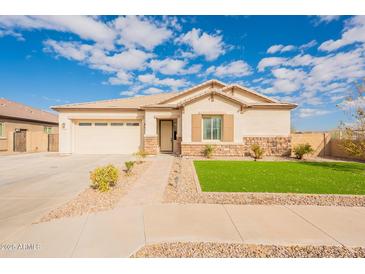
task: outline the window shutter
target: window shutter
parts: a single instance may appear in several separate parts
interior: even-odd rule
[[[192,142],[201,142],[202,136],[201,137],[202,131],[201,127],[202,121],[201,123],[202,117],[202,115],[200,114],[192,114]]]
[[[223,117],[223,136],[222,141],[225,142],[233,142],[234,140],[234,115],[230,114],[224,114]]]

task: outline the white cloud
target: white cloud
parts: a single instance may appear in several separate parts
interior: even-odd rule
[[[266,69],[264,68],[278,66],[282,64],[287,61],[287,58],[277,57],[268,57],[266,58],[262,58],[257,67],[260,72],[264,71]]]
[[[185,79],[181,79],[167,78],[161,79],[157,77],[153,74],[144,74],[138,76],[138,79],[141,83],[150,85],[167,86],[175,90],[176,89],[187,85],[188,83]]]
[[[57,41],[49,39],[49,40],[44,41],[45,51],[50,52],[54,52],[59,56],[65,57],[66,59],[79,61],[83,61],[88,57],[91,50],[92,50],[92,46],[91,45],[83,44],[76,42],[69,42]]]
[[[117,72],[121,70],[125,71],[130,70],[144,70],[146,66],[146,61],[155,55],[136,49],[128,49],[124,51],[107,55],[107,52],[95,45],[82,44],[77,42],[67,42],[51,40],[46,40],[44,43],[46,52],[54,52],[59,56],[79,61],[88,65],[92,68],[108,72]]]
[[[164,90],[154,87],[151,87],[145,90],[144,91],[143,93],[146,94],[156,94],[164,92]]]
[[[175,59],[167,58],[163,60],[151,60],[150,63],[150,67],[155,71],[157,71],[163,74],[169,75],[184,74],[193,74],[199,72],[202,66],[198,64],[193,65],[186,68],[187,64],[187,62],[188,61]]]
[[[300,109],[299,110],[299,116],[300,118],[304,118],[316,116],[320,116],[325,115],[331,113],[331,111],[327,110],[316,109],[308,108],[302,108]]]
[[[1,30],[0,28],[0,38],[6,36],[11,36],[15,37],[18,41],[25,41],[25,39],[21,33],[16,32],[12,30]]]
[[[172,33],[170,30],[165,27],[160,27],[156,25],[153,21],[143,17],[131,16],[127,16],[123,17],[119,17],[114,21],[113,25],[116,30],[120,36],[118,43],[131,48],[138,46],[142,47],[148,50],[153,50],[157,46],[162,43],[170,37],[171,37]]]
[[[252,71],[250,66],[245,62],[241,60],[237,61],[234,61],[227,64],[218,66],[219,67],[212,66],[208,68],[206,72],[207,74],[211,74],[211,73],[217,76],[224,77],[228,76],[229,77],[239,77],[246,76],[252,74]]]
[[[205,56],[205,59],[209,61],[215,60],[217,58],[222,54],[225,53],[224,44],[222,40],[222,36],[218,34],[213,34],[211,35],[201,31],[203,30],[193,28],[192,30],[185,34],[180,36],[176,41],[180,43],[188,44],[197,55],[201,55]]]
[[[286,79],[279,79],[275,80],[273,85],[274,89],[275,92],[271,92],[274,93],[291,93],[299,89],[300,85],[297,82]]]
[[[306,73],[304,71],[297,69],[292,70],[294,69],[281,68],[277,68],[272,70],[273,75],[277,78],[283,79],[298,80],[302,80],[306,77]]]
[[[364,43],[365,43],[365,16],[356,16],[347,21],[347,25],[342,34],[341,38],[337,40],[333,40],[333,39],[325,41],[320,45],[319,50],[326,51],[333,51],[338,49],[344,46],[359,42]]]
[[[300,46],[299,47],[300,50],[304,51],[317,45],[317,41],[316,40],[313,40],[309,41],[310,42],[304,44]]]
[[[74,15],[76,16],[0,16],[0,28],[13,30],[15,29],[36,30],[43,29],[54,30],[64,32],[70,32],[79,36],[80,38],[94,41],[108,48],[113,48],[113,40],[115,39],[116,35],[115,31],[106,24],[95,17]]]
[[[128,73],[124,71],[118,71],[115,77],[110,77],[108,80],[108,82],[112,85],[127,85],[132,84],[131,79],[131,75]]]
[[[111,56],[107,56],[105,59],[106,63],[114,68],[118,69],[133,70],[142,70],[146,67],[145,61],[153,57],[153,54],[144,52],[144,51],[139,50],[135,49],[129,49],[127,50],[122,52]]]
[[[296,49],[297,48],[293,45],[287,45],[285,46],[281,44],[277,44],[279,45],[274,45],[267,49],[267,53],[272,54],[280,52],[280,53],[292,51]]]
[[[341,17],[337,15],[322,15],[320,16],[316,16],[316,19],[313,21],[314,25],[318,26],[319,24],[323,23],[327,24],[331,22],[336,21]]]

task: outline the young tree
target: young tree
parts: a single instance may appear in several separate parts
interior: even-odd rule
[[[340,127],[344,130],[345,136],[343,143],[343,149],[351,155],[359,157],[365,157],[365,77],[361,82],[355,83],[355,87],[345,99],[339,106],[347,112],[350,116],[352,122],[348,124],[342,122]]]

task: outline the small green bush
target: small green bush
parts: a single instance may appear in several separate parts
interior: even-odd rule
[[[307,144],[301,144],[297,145],[294,149],[294,153],[297,159],[303,159],[303,156],[306,154],[313,152],[313,149],[310,144],[306,143]]]
[[[205,144],[205,147],[203,151],[204,156],[207,158],[211,158],[214,152],[214,147],[211,145],[207,144],[206,146]]]
[[[260,145],[256,144],[253,144],[251,147],[252,153],[253,151],[253,155],[255,162],[257,159],[261,159],[264,153],[264,149],[261,148]]]
[[[130,174],[135,163],[134,161],[127,161],[126,163],[125,161],[126,173],[129,174]]]
[[[134,156],[137,158],[137,162],[139,162],[139,163],[143,161],[144,158],[148,155],[147,152],[144,151],[144,150],[141,150],[137,151],[135,154],[134,152]]]
[[[97,189],[102,192],[106,192],[107,191],[113,186],[116,184],[119,176],[119,172],[118,168],[111,164],[106,166],[102,167],[95,168],[92,172],[90,172],[91,187],[95,189]]]

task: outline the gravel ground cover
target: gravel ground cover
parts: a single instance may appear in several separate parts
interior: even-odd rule
[[[108,210],[114,208],[119,201],[128,191],[133,184],[143,173],[151,163],[149,161],[145,161],[136,164],[133,168],[132,173],[128,176],[122,169],[120,172],[120,178],[118,179],[118,183],[107,192],[100,192],[90,187],[86,189],[73,199],[65,204],[47,213],[38,221],[36,223],[46,222],[52,220],[66,217],[79,216],[88,213]]]
[[[306,205],[335,206],[365,206],[365,195],[337,195],[315,194],[265,193],[248,193],[238,192],[234,193],[222,192],[201,192],[195,178],[195,172],[192,163],[192,159],[188,158],[182,158],[176,157],[170,174],[168,187],[167,185],[164,195],[164,202],[171,203],[201,203],[224,204],[251,204],[274,205]]]
[[[149,245],[142,248],[132,255],[131,258],[365,258],[365,248],[353,248],[349,249],[344,247],[336,246],[285,246],[263,245],[231,244],[233,243],[187,243],[177,242],[175,243],[165,243]]]

